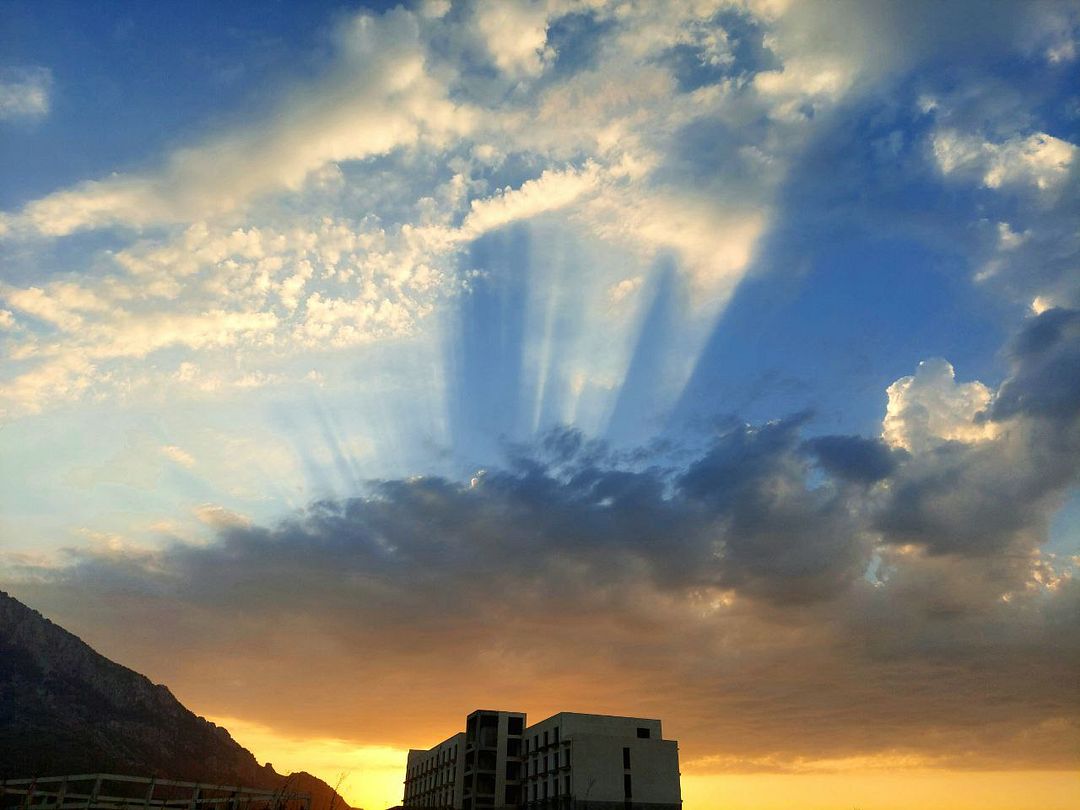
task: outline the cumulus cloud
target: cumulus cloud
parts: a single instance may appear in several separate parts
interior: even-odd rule
[[[980,417],[987,411],[993,393],[982,382],[957,383],[953,366],[944,360],[937,358],[921,362],[915,375],[901,378],[889,386],[887,411],[884,419],[882,436],[890,446],[910,450],[924,450],[948,441],[973,442],[993,438],[998,429],[996,424]]]
[[[532,76],[539,74],[554,57],[554,50],[547,45],[547,34],[550,15],[548,4],[526,0],[478,0],[473,9],[476,27],[494,63],[500,70],[513,76],[523,75]]]
[[[33,120],[42,118],[49,113],[53,80],[51,71],[43,67],[0,68],[0,121]]]
[[[938,360],[936,372],[919,382],[919,375],[901,381],[900,402],[912,394],[912,405],[895,410],[891,388],[890,409],[896,439],[907,439],[916,454],[895,473],[877,521],[893,544],[920,543],[935,553],[957,553],[979,557],[1008,550],[1028,560],[1045,536],[1048,521],[1077,475],[1080,445],[1075,378],[1078,342],[1075,311],[1051,310],[1031,319],[1012,344],[1013,372],[993,394],[977,383],[954,384],[949,370]]]

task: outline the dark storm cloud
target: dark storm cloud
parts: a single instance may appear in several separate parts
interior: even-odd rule
[[[777,602],[803,602],[833,594],[861,574],[870,548],[842,496],[829,488],[810,489],[807,484],[807,464],[798,452],[800,427],[808,417],[799,415],[758,428],[741,428],[724,434],[705,455],[693,462],[677,480],[677,492],[690,503],[702,505],[717,527],[718,554],[723,566],[720,583]]]
[[[899,453],[891,449],[880,440],[853,436],[840,436],[833,435],[814,438],[806,442],[806,446],[814,455],[818,462],[827,473],[840,479],[867,484],[872,484],[889,476],[897,466]]]
[[[992,414],[995,419],[1004,419],[1021,414],[1059,420],[1074,419],[1080,411],[1080,311],[1057,308],[1045,311],[1031,321],[1014,342],[1010,352],[1015,368],[1013,375],[1002,387],[995,401]]]
[[[745,763],[755,757],[842,756],[901,750],[961,767],[1063,767],[1080,736],[1074,672],[1080,661],[1080,587],[1060,561],[1040,553],[1054,509],[1078,476],[1077,416],[1058,370],[1076,347],[1078,322],[1072,314],[1046,313],[1031,321],[1010,349],[1013,368],[993,410],[1001,434],[973,444],[949,442],[907,454],[854,435],[804,438],[807,414],[755,426],[726,421],[703,450],[688,459],[668,448],[619,454],[569,428],[553,431],[532,447],[512,447],[508,463],[460,482],[431,476],[375,482],[359,497],[317,502],[274,526],[227,526],[208,546],[177,542],[162,551],[79,550],[66,568],[37,570],[17,591],[33,603],[74,617],[112,652],[162,678],[177,678],[210,709],[341,736],[376,727],[386,743],[410,744],[401,728],[448,721],[466,704],[518,703],[517,683],[534,683],[532,710],[576,708],[661,714],[692,757],[711,755]],[[162,634],[186,650],[176,661],[159,655]],[[389,704],[405,726],[379,726]],[[153,627],[154,644],[138,632],[137,616]],[[448,683],[456,686],[454,706],[439,697]],[[242,677],[220,677],[223,659]],[[283,707],[281,690],[304,692]]]

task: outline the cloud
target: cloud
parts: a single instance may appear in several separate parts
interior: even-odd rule
[[[618,712],[632,693],[639,711],[663,715],[690,758],[715,757],[713,768],[798,770],[800,762],[866,756],[910,757],[944,767],[1067,767],[1080,730],[1070,673],[1079,660],[1076,564],[1045,551],[1049,519],[1079,474],[1080,424],[1076,410],[1051,407],[1061,382],[1047,370],[1077,339],[1074,318],[1048,312],[1022,330],[1010,352],[1015,366],[989,402],[1023,403],[996,415],[940,361],[910,378],[903,393],[937,414],[901,431],[907,450],[857,436],[804,437],[808,414],[759,425],[726,423],[699,452],[661,447],[619,454],[569,428],[553,432],[535,445],[512,448],[506,461],[460,481],[435,476],[377,480],[355,497],[314,502],[273,525],[256,524],[213,505],[199,509],[218,534],[208,545],[177,542],[155,551],[110,546],[72,549],[66,565],[33,568],[16,590],[61,615],[82,615],[73,606],[94,605],[86,628],[129,661],[181,685],[210,712],[226,705],[241,716],[318,736],[346,736],[375,723],[387,702],[399,707],[404,723],[364,739],[399,747],[434,734],[468,703],[522,705],[517,683],[530,682],[529,712],[569,707]],[[155,648],[108,634],[133,609],[186,647],[185,665],[163,663]],[[237,683],[207,687],[193,673],[228,649]],[[968,423],[975,399],[1002,430],[993,436],[944,439]],[[283,705],[275,698],[302,666],[310,693],[348,697]],[[450,681],[459,699],[447,705],[444,687]]]
[[[1055,308],[1038,313],[1015,340],[1009,351],[1015,372],[1002,387],[993,405],[992,414],[995,419],[1005,419],[1021,414],[1028,416],[1054,420],[1070,420],[1080,413],[1080,311]]]
[[[570,169],[563,171],[545,170],[539,177],[525,182],[517,189],[506,188],[487,198],[473,200],[462,227],[464,234],[481,234],[515,221],[529,219],[544,213],[562,208],[573,203],[596,187],[599,180],[597,166],[587,165],[580,170]]]
[[[1057,191],[1067,179],[1078,148],[1070,142],[1042,133],[1014,137],[1001,142],[985,141],[976,136],[946,130],[935,133],[932,140],[933,152],[942,173],[946,175],[968,176],[977,178],[983,186],[994,189],[1018,186],[1033,186],[1040,192],[1047,194]]]
[[[841,479],[871,484],[887,477],[893,472],[899,462],[900,456],[883,442],[852,436],[821,436],[808,441],[807,446],[815,455],[818,461],[828,473]]]
[[[579,356],[564,367],[567,398],[618,391],[624,368],[609,359],[609,309],[635,325],[653,286],[648,270],[665,256],[692,304],[671,306],[672,354],[692,364],[695,328],[704,332],[757,260],[780,265],[761,243],[783,234],[793,207],[807,208],[800,238],[826,243],[819,193],[806,197],[793,170],[817,162],[807,181],[828,189],[858,189],[859,208],[881,191],[833,174],[832,146],[867,155],[926,210],[874,233],[909,227],[985,259],[983,283],[1042,310],[1008,349],[1009,375],[999,386],[962,378],[945,359],[929,359],[890,386],[880,436],[820,435],[806,413],[757,424],[725,421],[698,446],[614,452],[567,428],[476,472],[411,477],[378,412],[358,441],[325,427],[327,451],[250,430],[149,437],[100,468],[75,470],[72,483],[151,487],[160,476],[200,477],[229,498],[185,502],[185,515],[213,537],[188,542],[171,527],[155,547],[90,542],[46,563],[22,557],[14,588],[116,657],[167,681],[207,712],[242,716],[323,741],[353,736],[403,747],[440,735],[476,704],[518,706],[527,681],[531,714],[562,709],[659,714],[702,769],[791,771],[870,756],[951,767],[1068,767],[1079,736],[1075,696],[1078,590],[1073,563],[1047,550],[1049,522],[1078,479],[1076,313],[1075,147],[981,81],[983,59],[1014,64],[1058,41],[1055,5],[881,4],[695,3],[481,4],[465,8],[430,2],[421,11],[344,19],[327,74],[296,89],[277,109],[163,156],[157,170],[92,179],[28,203],[2,220],[11,257],[26,260],[3,287],[5,412],[20,416],[84,397],[153,402],[264,387],[358,378],[366,392],[414,375],[438,391],[409,425],[445,422],[443,369],[429,359],[369,374],[359,359],[373,341],[401,344],[421,333],[448,304],[469,313],[469,243],[509,224],[534,222],[540,269],[506,262],[529,296],[523,319],[546,335],[537,369],[570,344]],[[265,500],[267,479],[299,481],[305,455],[353,486],[372,444],[391,446],[395,469],[358,492],[318,501],[275,521],[229,499]],[[970,234],[922,194],[929,183],[986,188]],[[943,59],[976,65],[952,95],[909,68]],[[545,273],[569,232],[583,245],[571,285]],[[107,253],[77,232],[120,225],[141,230],[111,235]],[[522,316],[508,296],[493,295],[497,329]],[[41,278],[50,238],[67,262]],[[531,370],[533,346],[511,344],[506,354]],[[161,637],[185,648],[185,656],[161,656]],[[326,373],[321,360],[336,351],[345,371]],[[911,118],[918,95],[935,98]]]
[[[0,285],[0,298],[11,309],[7,351],[21,363],[11,365],[12,376],[0,381],[0,409],[11,416],[38,411],[84,395],[105,396],[169,385],[178,393],[231,389],[284,380],[277,359],[326,347],[339,348],[411,334],[452,286],[445,256],[448,226],[444,219],[416,228],[387,229],[372,221],[359,224],[316,216],[313,221],[245,228],[199,222],[165,240],[139,242],[104,257],[92,274],[69,273],[65,280],[29,286]],[[155,378],[140,361],[154,354],[182,350],[181,358]],[[227,349],[247,347],[258,365],[224,373],[220,367],[230,362]],[[184,375],[181,368],[217,367],[215,374]]]
[[[949,441],[972,442],[993,438],[998,429],[997,425],[979,417],[987,411],[993,392],[980,382],[956,383],[954,368],[945,360],[937,358],[921,362],[915,375],[901,378],[889,386],[887,411],[883,424],[882,438],[892,447],[913,450],[925,450]]]
[[[588,250],[604,249],[629,265],[594,288],[589,307],[611,309],[607,289],[626,277],[642,277],[663,256],[688,280],[678,341],[687,356],[667,386],[677,390],[712,324],[760,255],[760,245],[777,223],[776,201],[787,175],[842,103],[936,46],[908,47],[927,31],[858,5],[807,11],[798,4],[752,3],[734,10],[713,1],[660,9],[653,4],[549,3],[482,3],[455,10],[438,5],[345,17],[332,34],[332,55],[325,74],[285,92],[278,107],[162,155],[157,169],[90,179],[35,200],[4,216],[5,243],[26,265],[1,291],[8,353],[20,361],[6,369],[0,406],[12,418],[82,397],[135,396],[173,380],[182,363],[224,366],[227,350],[245,350],[246,369],[200,377],[203,385],[174,391],[226,396],[238,386],[273,385],[290,378],[281,366],[293,356],[417,336],[469,286],[464,257],[471,242],[509,223],[537,222]],[[118,243],[113,250],[77,252],[43,284],[31,269],[51,238],[78,241],[83,230],[121,226],[138,231],[111,235]],[[1013,222],[1014,233],[1032,234],[1007,259],[1018,266],[1055,241],[1027,223]],[[1055,142],[1015,147],[1053,186]],[[680,47],[714,69],[688,83],[672,53]],[[1067,304],[1068,263],[1060,259],[1059,285],[1029,293]],[[137,360],[178,353],[155,377]],[[588,373],[610,389],[622,369]],[[645,300],[629,295],[621,311],[631,320]],[[986,39],[1001,37],[1000,12]],[[1002,186],[1021,182],[1006,172]]]
[[[547,4],[525,0],[478,0],[473,9],[475,25],[496,67],[511,76],[535,76],[542,72],[545,66],[554,59],[554,50],[547,45],[548,24],[550,19]]]
[[[199,506],[195,509],[195,515],[200,522],[215,529],[224,530],[249,527],[251,523],[250,518],[219,505],[206,503]]]
[[[913,451],[913,456],[895,472],[876,521],[894,544],[920,543],[934,553],[990,556],[1007,550],[1027,562],[1046,535],[1048,521],[1080,469],[1080,409],[1074,378],[1080,341],[1075,312],[1051,310],[1031,319],[1011,346],[1012,372],[995,393],[978,383],[956,384],[949,368],[942,360],[891,387],[885,437]]]
[[[160,449],[162,454],[182,467],[190,468],[195,466],[196,462],[194,457],[182,448],[175,445],[163,445]]]
[[[96,381],[96,365],[85,357],[72,355],[48,358],[31,369],[11,379],[4,380],[0,393],[7,404],[10,413],[38,413],[50,402],[78,400]]]
[[[426,74],[417,18],[399,7],[380,16],[359,14],[338,32],[338,62],[335,69],[320,85],[291,92],[287,101],[262,122],[206,139],[203,143],[174,151],[156,173],[117,176],[88,181],[28,203],[16,221],[46,236],[62,236],[83,229],[119,225],[137,228],[154,224],[180,222],[227,213],[243,207],[257,197],[276,191],[297,191],[325,165],[385,154],[396,148],[413,145],[423,140],[437,143],[450,134],[469,130],[469,113],[447,99],[446,90]]]
[[[53,79],[51,71],[43,67],[0,68],[0,121],[35,120],[45,117],[50,110]]]

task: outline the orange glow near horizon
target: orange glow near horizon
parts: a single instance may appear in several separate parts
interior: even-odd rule
[[[267,726],[230,717],[212,717],[211,721],[228,729],[235,739],[254,754],[260,763],[270,762],[280,774],[306,770],[332,786],[339,784],[339,793],[354,809],[380,810],[400,804],[407,751],[389,746],[364,746],[333,738],[301,738],[280,733]]]
[[[894,760],[883,760],[884,767],[873,767],[871,758],[860,758],[861,766],[845,770],[803,773],[757,773],[685,774],[682,778],[684,810],[914,810],[1071,810],[1080,803],[1080,771],[959,771],[914,767],[893,767]],[[383,810],[400,803],[407,750],[388,746],[364,746],[334,738],[301,738],[277,732],[271,727],[230,717],[214,717],[212,721],[227,728],[238,742],[252,751],[260,762],[271,762],[279,772],[308,771],[332,785],[341,782],[340,793],[351,806],[365,810]]]
[[[871,810],[1074,810],[1080,801],[1080,773],[1061,771],[1028,771],[998,772],[901,769],[888,771],[870,770],[832,773],[788,774],[761,773],[749,774],[684,775],[682,779],[684,810]]]

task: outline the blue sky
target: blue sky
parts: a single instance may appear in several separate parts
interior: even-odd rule
[[[323,531],[318,503],[373,521],[376,504],[414,505],[411,487],[448,486],[447,509],[492,481],[482,535],[525,494],[583,521],[579,545],[569,550],[544,533],[543,559],[588,566],[601,548],[637,555],[654,576],[621,582],[668,605],[746,598],[750,624],[790,604],[841,605],[889,592],[908,611],[945,601],[989,624],[949,632],[1012,635],[1031,609],[1055,616],[1074,596],[1079,548],[1076,307],[1080,306],[1078,6],[1074,3],[860,3],[567,1],[448,3],[407,4],[5,3],[0,10],[0,458],[0,583],[69,617],[65,591],[102,601],[84,631],[141,661],[153,651],[117,640],[124,593],[196,600],[154,579],[210,564],[193,557],[264,542],[299,566],[288,545]],[[640,508],[679,565],[617,534]],[[602,480],[600,506],[630,510],[611,524],[574,512]],[[419,611],[344,589],[339,600],[355,610]],[[389,518],[379,542],[399,554],[416,536]],[[182,672],[163,671],[209,704],[227,700]],[[326,637],[340,638],[340,615],[308,616]],[[713,556],[666,534],[662,525],[701,539]],[[774,717],[760,747],[778,746],[783,723]],[[719,754],[699,735],[690,746],[699,758]],[[938,633],[912,618],[911,638]],[[1000,604],[1017,613],[985,619]]]

